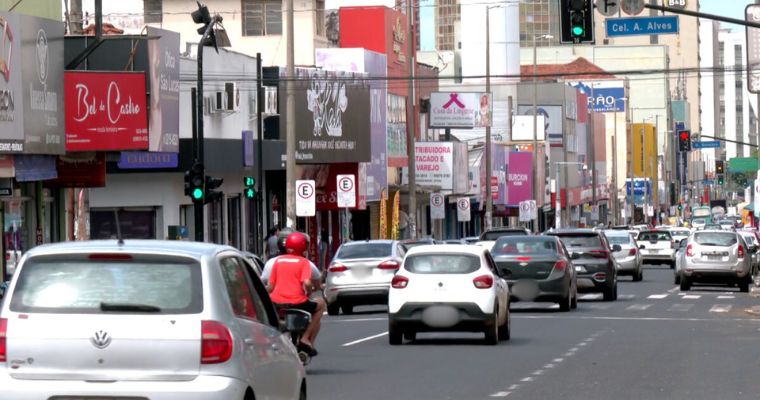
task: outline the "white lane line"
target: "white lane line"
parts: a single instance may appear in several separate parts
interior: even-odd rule
[[[681,298],[686,299],[697,299],[701,298],[701,295],[685,295]]]
[[[578,346],[583,347],[588,345],[588,343],[586,342],[582,342],[578,344]]]
[[[671,289],[667,291],[670,293],[674,293],[679,291],[680,289],[679,285],[674,287]]]
[[[550,363],[545,365],[542,367],[546,369],[551,369],[555,367],[555,364]]]
[[[490,397],[506,397],[510,395],[512,393],[508,391],[501,391],[503,392],[498,392],[490,395]]]
[[[521,378],[521,382],[530,382],[534,381],[534,378],[532,377],[526,377],[522,379]]]
[[[585,304],[581,307],[586,308],[598,310],[605,310],[609,309],[612,305],[611,303],[608,303],[604,304]]]
[[[578,347],[574,347],[570,349],[569,348],[569,352],[576,352],[580,349]]]
[[[564,361],[564,359],[562,358],[556,358],[552,360],[555,363],[560,363]]]
[[[379,321],[387,321],[387,317],[383,318],[365,318],[343,319],[327,319],[324,321],[329,322],[341,323],[348,322],[358,322]]]
[[[634,304],[626,308],[626,310],[633,311],[643,311],[647,309],[652,306],[652,303],[648,303],[650,304]]]
[[[381,337],[382,337],[388,334],[388,332],[387,331],[382,333],[363,338],[350,342],[346,343],[341,346],[346,347],[361,343]]]
[[[630,294],[626,294],[624,295],[620,295],[619,294],[618,299],[623,300],[631,300],[636,298],[636,295]]]
[[[709,312],[722,313],[726,313],[730,311],[732,307],[732,305],[728,304],[716,304],[711,308],[710,308]]]
[[[663,299],[669,296],[667,295],[669,294],[654,294],[649,296],[648,295],[648,299]]]
[[[545,372],[542,370],[537,370],[532,373],[532,375],[537,376],[541,375]]]
[[[563,319],[586,320],[613,321],[655,321],[678,322],[717,322],[721,323],[728,322],[760,322],[760,319],[756,318],[723,318],[719,319],[711,318],[688,318],[666,317],[602,317],[580,316],[569,317],[555,316],[520,316],[519,319]],[[575,355],[572,352],[568,355]]]
[[[668,311],[677,312],[686,312],[690,310],[694,305],[695,304],[675,304],[668,308]]]
[[[521,386],[518,384],[515,384],[511,385],[508,389],[508,390],[513,391],[519,388]]]
[[[596,300],[601,299],[603,295],[600,293],[593,293],[589,294],[586,294],[579,296],[579,300]]]
[[[565,357],[569,357],[575,355],[575,353],[573,352],[568,352],[564,354]]]
[[[716,297],[718,298],[716,299],[735,299],[735,296],[731,295],[721,295]]]

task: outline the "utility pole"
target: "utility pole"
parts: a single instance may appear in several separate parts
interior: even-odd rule
[[[492,169],[491,150],[492,142],[490,120],[489,123],[485,128],[485,165],[486,169],[485,190],[485,221],[484,227],[486,231],[490,230],[492,226],[493,205],[492,194],[491,177],[493,172]],[[490,78],[490,11],[491,7],[486,6],[486,22],[485,26],[486,32],[486,85],[485,89],[486,93],[490,93],[491,89]]]
[[[69,11],[69,35],[81,35],[83,32],[83,21],[82,4],[82,0],[70,0]]]
[[[287,0],[286,22],[287,28],[287,54],[286,61],[287,65],[286,96],[286,162],[286,226],[292,224],[294,228],[296,223],[295,200],[295,182],[296,178],[295,173],[296,164],[295,159],[296,140],[295,127],[295,107],[294,88],[293,86],[295,77],[294,58],[294,0]]]
[[[415,105],[416,99],[415,86],[415,57],[414,53],[415,49],[413,23],[414,19],[412,1],[407,0],[407,33],[408,47],[407,54],[410,78],[408,83],[407,104],[407,144],[408,166],[408,190],[409,194],[408,217],[408,225],[407,229],[410,233],[410,239],[417,239],[417,220],[416,209],[417,211],[416,182],[415,141]]]
[[[257,217],[258,221],[257,228],[257,239],[254,248],[259,255],[262,251],[261,245],[265,236],[266,230],[264,223],[266,220],[266,213],[264,205],[265,190],[263,175],[263,130],[264,126],[263,121],[264,102],[263,79],[263,65],[261,53],[256,53],[257,65],[257,82],[256,86],[257,94],[257,140],[258,144],[257,159],[257,179],[259,186],[258,195],[255,201],[258,206],[259,214]]]

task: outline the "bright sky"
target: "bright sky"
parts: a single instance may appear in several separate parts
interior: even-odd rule
[[[747,5],[754,3],[754,1],[748,0],[702,0],[699,2],[700,6],[700,12],[701,12],[739,19],[744,19],[744,10]],[[727,28],[739,29],[743,29],[743,27],[731,24],[726,24],[721,21],[721,25]]]

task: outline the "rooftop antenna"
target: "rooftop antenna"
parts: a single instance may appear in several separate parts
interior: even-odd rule
[[[120,246],[124,245],[124,241],[121,233],[119,216],[117,207],[114,209],[115,227],[116,225],[117,240],[117,244]]]

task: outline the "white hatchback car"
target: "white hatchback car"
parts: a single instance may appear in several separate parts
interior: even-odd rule
[[[435,245],[414,247],[406,254],[402,267],[393,278],[389,295],[389,343],[393,345],[401,344],[403,338],[414,340],[418,332],[447,331],[484,332],[487,344],[497,344],[499,340],[509,340],[511,331],[510,316],[510,295],[508,283],[498,275],[496,265],[488,250],[478,245]]]
[[[289,337],[281,332],[278,316],[263,285],[243,254],[232,247],[202,243],[173,241],[109,240],[61,243],[36,247],[23,254],[0,310],[0,385],[4,399],[22,400],[43,399],[106,399],[199,400],[306,399],[305,370]]]

